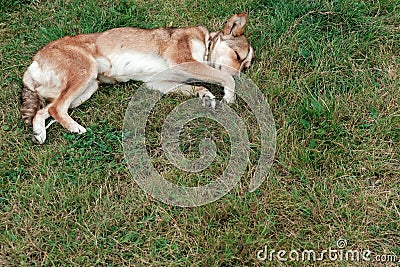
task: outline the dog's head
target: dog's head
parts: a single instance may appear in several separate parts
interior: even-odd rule
[[[254,51],[244,34],[244,27],[247,21],[247,13],[242,13],[233,15],[226,24],[225,28],[221,31],[210,33],[210,39],[209,60],[214,67],[235,76],[244,69],[249,67],[254,55]]]

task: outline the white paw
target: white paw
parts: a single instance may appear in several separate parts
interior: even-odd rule
[[[43,130],[37,130],[33,132],[32,141],[36,144],[43,144],[45,142],[46,138],[46,131],[45,129]]]
[[[234,94],[225,94],[222,100],[222,102],[224,102],[228,104],[234,103],[235,102],[235,98]]]
[[[205,107],[210,107],[214,109],[216,108],[216,103],[215,96],[208,92],[209,93],[207,93],[202,96],[201,97],[202,105]]]
[[[84,127],[79,124],[75,122],[71,124],[68,128],[69,131],[73,133],[82,134],[86,132],[86,129]]]

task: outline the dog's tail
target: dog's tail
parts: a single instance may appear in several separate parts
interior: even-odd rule
[[[41,107],[43,103],[43,100],[35,89],[33,84],[33,80],[29,72],[30,71],[26,71],[24,75],[23,82],[23,86],[22,90],[21,99],[22,104],[20,110],[22,119],[27,126],[32,127],[33,123],[33,119],[38,111]]]

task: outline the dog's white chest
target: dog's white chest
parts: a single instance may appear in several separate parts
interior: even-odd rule
[[[125,82],[131,80],[136,80],[145,81],[155,74],[164,70],[168,67],[168,63],[161,57],[156,54],[137,52],[122,52],[124,53],[112,54],[106,57],[101,57],[97,58],[99,74],[105,77],[121,82]]]
[[[205,60],[206,54],[206,47],[204,43],[199,40],[195,39],[194,38],[191,42],[192,56],[195,60],[199,62],[203,62]]]

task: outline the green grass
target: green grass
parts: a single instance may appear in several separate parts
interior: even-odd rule
[[[0,265],[51,265],[216,266],[290,265],[303,266],[304,262],[258,262],[255,253],[266,245],[271,249],[313,249],[317,251],[335,247],[339,237],[348,240],[348,249],[370,249],[375,254],[395,254],[400,258],[400,109],[400,4],[396,0],[378,1],[187,1],[76,1],[8,1],[0,0],[0,105]],[[58,123],[49,128],[45,145],[37,146],[30,141],[31,130],[24,126],[19,116],[21,77],[36,51],[48,42],[66,35],[94,32],[122,26],[153,27],[204,25],[213,30],[221,29],[231,14],[243,11],[250,13],[246,31],[255,50],[255,61],[247,73],[265,94],[274,115],[277,128],[277,149],[274,164],[265,182],[255,193],[247,193],[247,186],[252,168],[256,165],[260,145],[256,130],[249,135],[253,143],[249,165],[241,183],[229,194],[213,204],[195,208],[179,208],[162,204],[148,196],[136,185],[124,162],[121,134],[124,114],[130,99],[140,84],[135,82],[104,86],[86,103],[72,112],[72,116],[88,129],[87,133],[79,136],[67,133]],[[163,116],[153,114],[148,126],[148,148],[157,170],[165,173],[168,179],[184,184],[205,183],[222,172],[229,154],[229,143],[225,132],[212,122],[193,123],[186,128],[182,145],[189,158],[198,155],[197,144],[204,136],[214,138],[219,150],[216,162],[199,176],[182,172],[168,164],[159,145],[159,134],[165,113],[186,97],[172,95],[164,98],[159,107]],[[240,101],[232,107],[244,118],[250,129],[255,129],[254,120]],[[356,266],[362,263],[323,261],[326,266]]]

